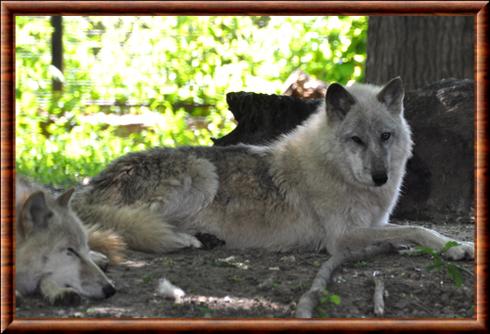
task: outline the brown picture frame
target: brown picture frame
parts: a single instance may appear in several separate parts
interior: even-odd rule
[[[1,330],[28,332],[36,330],[43,331],[149,331],[248,330],[269,331],[292,330],[331,330],[335,331],[386,330],[407,331],[416,330],[450,332],[464,330],[487,331],[487,303],[485,295],[487,275],[487,208],[486,204],[487,182],[487,138],[488,44],[488,1],[280,1],[67,1],[2,1],[1,6]],[[433,319],[428,320],[362,319],[303,320],[299,319],[79,319],[15,319],[13,272],[14,274],[14,237],[13,233],[14,213],[15,131],[15,15],[41,15],[336,15],[473,15],[475,19],[475,79],[476,83],[475,146],[476,257],[476,317],[472,319],[451,320]]]

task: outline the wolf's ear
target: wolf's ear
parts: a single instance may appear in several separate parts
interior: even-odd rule
[[[27,235],[34,230],[43,229],[47,227],[49,218],[52,216],[52,212],[47,205],[45,196],[42,191],[38,191],[29,196],[22,208],[21,216],[23,233]]]
[[[394,113],[397,114],[401,113],[403,109],[404,90],[402,81],[400,77],[395,77],[386,84],[377,95],[377,99],[382,103],[386,105],[389,110]]]
[[[341,85],[336,83],[332,83],[334,84],[329,85],[326,93],[326,109],[329,119],[339,121],[343,120],[345,116],[349,111],[351,107],[356,101],[354,97]]]
[[[57,204],[58,204],[62,207],[67,207],[70,199],[75,190],[74,188],[71,188],[67,190],[56,199]]]

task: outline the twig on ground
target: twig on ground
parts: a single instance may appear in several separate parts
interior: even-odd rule
[[[459,266],[458,267],[459,269],[464,272],[471,277],[474,277],[474,273],[471,271],[463,267]]]
[[[374,271],[373,274],[373,279],[375,286],[374,294],[373,297],[374,311],[375,315],[380,316],[384,315],[384,282],[380,272],[378,271]]]
[[[344,263],[350,261],[360,260],[364,258],[392,251],[393,249],[392,245],[388,243],[385,243],[380,245],[371,246],[359,251],[348,251],[340,252],[331,256],[327,261],[323,263],[312,284],[309,290],[302,295],[297,305],[295,317],[300,318],[311,318],[313,313],[314,308],[318,305],[322,292],[325,288],[335,270]]]

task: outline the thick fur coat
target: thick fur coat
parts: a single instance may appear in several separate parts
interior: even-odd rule
[[[403,115],[403,88],[400,78],[395,78],[383,87],[368,85],[357,85],[347,88],[335,84],[329,85],[325,102],[315,114],[292,132],[265,146],[242,145],[223,147],[202,147],[156,148],[143,152],[131,153],[116,160],[86,186],[77,191],[72,202],[73,208],[84,221],[103,225],[121,233],[131,248],[151,252],[163,252],[190,246],[199,247],[200,243],[193,235],[198,232],[212,234],[225,241],[229,248],[263,248],[271,250],[287,250],[295,248],[327,249],[331,254],[343,249],[363,247],[379,241],[412,241],[439,249],[450,239],[422,227],[390,225],[388,221],[400,193],[407,160],[411,155],[412,144],[410,129]],[[450,250],[452,258],[473,257],[473,244],[463,244]]]

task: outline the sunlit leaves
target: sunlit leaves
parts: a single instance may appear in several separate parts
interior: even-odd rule
[[[282,17],[185,16],[133,17],[101,16],[85,17],[69,16],[63,17],[63,73],[51,68],[50,43],[52,29],[48,17],[29,17],[17,16],[16,21],[16,102],[17,168],[48,183],[66,183],[97,172],[111,160],[127,152],[160,145],[211,144],[210,137],[220,137],[235,127],[231,115],[227,109],[225,94],[232,91],[250,91],[266,93],[281,93],[284,89],[284,82],[293,71],[299,68],[315,78],[328,82],[337,81],[343,83],[363,78],[367,21],[366,17]],[[100,113],[139,114],[148,111],[155,111],[164,114],[165,123],[122,138],[115,129],[82,123],[83,115]],[[51,82],[53,78],[63,79],[63,93],[52,95]]]

